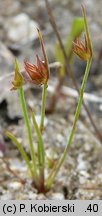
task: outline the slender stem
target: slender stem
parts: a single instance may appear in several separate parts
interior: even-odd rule
[[[29,119],[27,108],[25,99],[24,95],[24,91],[22,86],[19,90],[20,95],[20,99],[22,107],[24,118],[27,130],[29,142],[30,147],[30,151],[33,164],[34,172],[34,176],[37,176],[36,163],[36,159],[33,143],[32,136],[32,132]]]
[[[44,144],[41,132],[38,126],[35,116],[34,112],[32,110],[32,118],[35,130],[37,134],[38,140],[38,146],[39,144],[38,150],[39,150],[38,154],[39,160],[39,166],[44,168],[45,158]]]
[[[61,158],[60,158],[58,162],[53,169],[49,177],[48,178],[46,184],[48,189],[49,188],[50,188],[57,174],[65,159],[67,155],[69,149],[72,143],[75,132],[76,126],[79,116],[80,113],[83,100],[84,91],[85,91],[86,84],[90,69],[92,60],[90,59],[87,63],[87,64],[84,77],[83,80],[80,91],[79,99],[75,114],[74,122],[72,128],[69,138],[69,139],[63,154]]]
[[[38,159],[39,167],[38,165],[39,169],[39,178],[40,176],[39,183],[41,188],[43,187],[44,189],[44,175],[45,161],[45,153],[44,144],[41,132],[37,123],[34,112],[32,110],[32,118],[35,130],[37,134],[38,142]]]
[[[41,133],[42,132],[44,128],[44,119],[45,115],[46,101],[47,87],[47,83],[45,83],[43,87],[42,98],[42,102],[41,115],[40,129]]]

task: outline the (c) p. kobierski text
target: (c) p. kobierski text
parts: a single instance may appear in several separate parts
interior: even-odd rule
[[[31,204],[31,212],[74,212],[74,204],[70,205],[71,204],[64,205],[60,206],[62,205],[54,205],[50,204],[46,205],[48,204],[38,205],[37,203],[35,204]]]

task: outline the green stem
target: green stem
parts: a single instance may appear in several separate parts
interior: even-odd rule
[[[47,83],[45,83],[43,87],[42,98],[42,102],[41,115],[40,129],[41,133],[42,132],[44,128],[44,119],[45,115],[46,101],[47,87]]]
[[[40,168],[44,170],[45,158],[44,144],[41,132],[38,126],[35,116],[34,112],[32,110],[32,118],[35,130],[37,134],[38,142],[38,156],[39,164]]]
[[[76,126],[79,116],[80,113],[83,100],[84,91],[85,91],[86,84],[90,69],[92,60],[90,59],[87,63],[87,64],[86,68],[85,73],[81,87],[80,92],[78,103],[75,114],[74,121],[71,132],[69,138],[69,139],[63,154],[62,156],[54,167],[50,175],[47,180],[46,185],[48,189],[50,188],[53,183],[53,181],[54,181],[57,174],[60,168],[65,160],[69,149],[72,143],[75,132]]]
[[[29,142],[30,148],[31,157],[34,169],[34,176],[37,176],[36,163],[36,159],[33,143],[32,136],[32,132],[29,119],[27,108],[25,99],[24,95],[24,91],[22,86],[19,90],[20,95],[20,99],[22,107],[24,118],[27,130]]]

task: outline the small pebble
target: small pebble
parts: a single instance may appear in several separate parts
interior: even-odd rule
[[[54,200],[64,200],[64,195],[61,193],[52,193],[50,197],[49,198],[49,199]]]
[[[58,134],[57,137],[57,141],[61,143],[63,142],[64,138],[61,134]]]
[[[23,44],[27,43],[28,41],[33,40],[37,38],[38,38],[38,34],[36,30],[37,27],[38,29],[38,23],[35,21],[30,19],[28,15],[24,13],[22,13],[15,16],[11,18],[12,19],[7,20],[7,22],[6,26],[8,39],[10,42],[17,43],[17,42]]]
[[[21,188],[22,184],[19,182],[10,182],[8,185],[9,188],[15,190],[17,190]]]
[[[5,194],[0,197],[1,200],[12,200],[13,198],[11,193],[9,192]]]
[[[38,194],[36,199],[39,200],[46,200],[47,199],[45,195],[41,193],[42,194]]]
[[[19,170],[19,172],[26,172],[27,168],[25,165],[26,164],[23,164],[20,160],[16,159],[12,159],[14,160],[10,161],[10,167],[14,170]]]
[[[34,200],[33,199],[35,200],[37,198],[37,194],[31,191],[30,191],[28,195],[28,199]]]

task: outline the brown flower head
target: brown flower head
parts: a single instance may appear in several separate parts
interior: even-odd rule
[[[83,42],[79,39],[81,38],[77,38],[75,42],[73,42],[73,50],[75,54],[79,56],[82,60],[86,60],[90,59],[90,48],[89,50],[87,39],[85,34],[85,44],[83,44]]]
[[[79,39],[81,38],[77,38],[75,42],[73,42],[73,49],[74,53],[78,55],[82,60],[86,60],[87,61],[91,59],[92,57],[92,48],[90,36],[88,26],[87,20],[86,13],[84,6],[82,6],[82,10],[84,19],[85,31],[85,44],[83,44],[81,40]]]
[[[44,61],[40,60],[37,54],[37,65],[29,63],[26,59],[24,62],[24,66],[26,71],[29,75],[31,79],[32,80],[28,80],[31,82],[38,85],[43,84],[47,84],[49,77],[49,69],[47,57],[44,44],[43,40],[42,35],[39,29],[37,29],[38,31],[38,33],[41,45],[43,56]]]
[[[41,61],[38,56],[37,54],[37,65],[36,65],[29,63],[26,59],[24,62],[24,66],[26,71],[30,77],[31,78],[31,82],[38,85],[47,83],[48,81],[49,76],[48,75],[46,66],[44,61]]]

